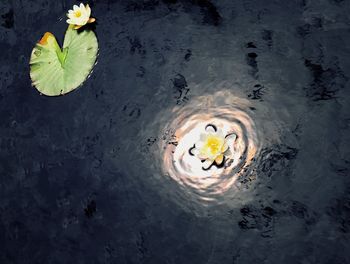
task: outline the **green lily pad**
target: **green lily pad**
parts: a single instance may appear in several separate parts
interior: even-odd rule
[[[68,93],[75,89],[84,82],[90,73],[96,61],[98,49],[98,42],[94,32],[86,29],[81,31],[76,30],[69,26],[66,32],[62,50],[60,47],[54,35],[48,32],[43,37],[36,45],[32,52],[30,60],[30,75],[33,84],[40,93],[49,96],[56,96]]]

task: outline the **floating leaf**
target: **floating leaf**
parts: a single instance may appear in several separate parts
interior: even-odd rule
[[[80,31],[76,30],[70,25],[66,32],[62,50],[60,47],[54,35],[48,32],[44,34],[41,40],[37,43],[32,52],[30,62],[30,75],[34,86],[43,94],[50,96],[62,95],[70,92],[75,89],[85,81],[92,69],[96,60],[98,48],[98,44],[96,36],[93,31],[87,29]]]

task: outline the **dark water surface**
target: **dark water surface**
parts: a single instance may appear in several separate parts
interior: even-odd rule
[[[76,1],[25,0],[0,0],[0,116],[0,263],[24,263],[207,264],[294,263],[341,264],[350,263],[350,89],[350,0],[292,0],[288,1],[228,0],[112,0],[88,1],[97,20],[96,31],[100,47],[98,61],[90,78],[77,90],[67,95],[53,98],[42,96],[31,85],[28,62],[33,45],[47,31],[53,32],[61,44],[66,27],[65,14]],[[252,120],[244,124],[246,139],[254,139],[256,150],[248,168],[240,168],[228,190],[215,193],[213,201],[207,203],[204,185],[187,186],[183,178],[171,177],[163,161],[176,150],[178,142],[175,132],[187,118],[178,120],[180,114],[209,114],[221,109],[239,109]],[[251,130],[247,124],[255,124]]]

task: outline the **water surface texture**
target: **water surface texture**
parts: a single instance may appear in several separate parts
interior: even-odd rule
[[[350,2],[346,0],[293,0],[289,1],[227,0],[116,0],[88,1],[98,22],[95,29],[99,42],[98,62],[88,80],[78,89],[64,96],[50,98],[40,95],[31,84],[29,73],[29,59],[33,46],[47,30],[54,33],[61,45],[66,27],[65,12],[78,2],[39,0],[0,0],[0,116],[0,263],[34,263],[193,264],[246,264],[255,263],[298,264],[350,264],[350,46]],[[238,135],[236,155],[228,167],[198,178],[198,168],[186,156],[186,134],[204,126],[207,121],[218,123],[228,131],[233,128]]]

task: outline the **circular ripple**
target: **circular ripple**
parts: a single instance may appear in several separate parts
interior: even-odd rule
[[[163,167],[164,174],[168,176],[180,185],[185,192],[201,202],[210,203],[214,202],[218,203],[225,200],[227,193],[236,191],[238,186],[236,183],[238,178],[244,177],[252,172],[251,165],[254,161],[259,149],[259,143],[255,125],[249,114],[248,107],[245,111],[239,104],[240,100],[231,96],[228,93],[201,97],[193,101],[187,106],[178,111],[173,112],[174,119],[168,125],[165,129],[174,131],[177,142],[177,146],[170,145],[165,142],[162,147]],[[197,158],[189,154],[189,150],[199,139],[200,135],[208,124],[213,124],[223,130],[224,134],[236,133],[237,137],[235,141],[230,143],[230,147],[232,154],[226,161],[224,166],[220,168],[213,166],[208,170],[203,170],[201,161]]]

